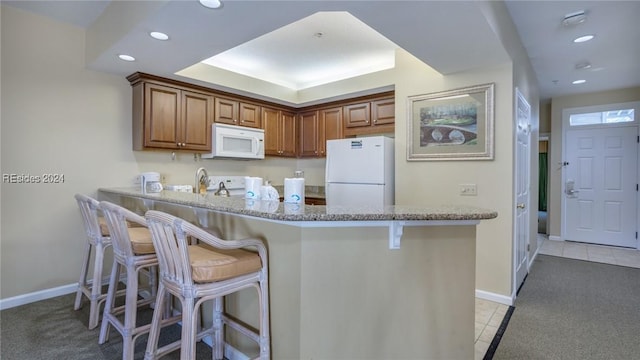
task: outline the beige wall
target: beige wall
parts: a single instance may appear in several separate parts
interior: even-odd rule
[[[1,295],[2,299],[73,283],[78,275],[83,238],[80,219],[72,194],[79,193],[95,195],[97,188],[130,185],[137,174],[144,171],[160,171],[168,183],[192,183],[195,169],[203,165],[213,174],[249,174],[267,178],[278,184],[295,169],[304,169],[308,185],[324,184],[324,160],[269,159],[264,161],[193,160],[193,154],[179,154],[174,161],[167,152],[131,152],[131,110],[130,86],[124,77],[88,71],[84,67],[84,31],[3,5],[2,10],[2,142],[2,174],[56,172],[65,174],[65,183],[57,185],[2,183]],[[520,69],[509,64],[445,76],[440,75],[408,54],[399,51],[396,69],[364,78],[358,85],[342,82],[309,90],[300,96],[306,100],[315,99],[324,91],[326,97],[396,84],[396,195],[398,204],[446,203],[475,205],[498,210],[499,218],[481,223],[478,228],[476,288],[508,297],[512,292],[513,126],[514,85],[526,88],[526,96],[534,96],[522,82]],[[406,100],[409,96],[491,82],[496,83],[495,161],[406,162]],[[462,197],[457,194],[460,183],[477,183],[478,197]],[[20,274],[20,281],[16,281],[15,274]]]
[[[633,87],[635,88],[622,89],[593,93],[553,98],[551,102],[551,131],[552,135],[550,139],[549,178],[548,205],[548,216],[549,222],[548,227],[550,236],[561,238],[562,214],[561,208],[562,190],[562,171],[558,164],[564,161],[563,152],[562,113],[564,109],[571,108],[629,102],[640,100],[640,87]]]

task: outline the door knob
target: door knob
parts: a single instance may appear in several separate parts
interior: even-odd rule
[[[525,209],[525,204],[523,203],[519,203],[518,205],[517,203],[517,208],[520,209]]]

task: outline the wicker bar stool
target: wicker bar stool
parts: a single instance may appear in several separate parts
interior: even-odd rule
[[[102,282],[103,260],[105,251],[111,244],[111,239],[105,221],[99,214],[99,202],[93,198],[80,194],[76,194],[75,198],[80,209],[87,238],[84,249],[82,265],[74,306],[74,310],[79,310],[82,306],[82,295],[86,296],[90,300],[89,329],[97,327],[99,320],[99,313],[100,305],[106,300],[106,293],[102,293]],[[92,249],[95,250],[95,255],[92,279],[88,279],[88,272],[90,264]]]
[[[109,330],[112,325],[123,336],[123,343],[122,360],[133,360],[135,343],[136,339],[149,331],[150,324],[137,326],[136,321],[138,307],[154,303],[157,289],[156,283],[158,262],[152,240],[144,218],[122,207],[112,203],[103,201],[99,204],[102,211],[111,236],[114,255],[114,259],[99,337],[99,344],[104,344],[109,338]],[[115,301],[121,268],[126,270],[126,293],[124,306],[115,307]],[[149,294],[148,298],[140,298],[139,275],[142,271],[148,276]],[[162,325],[179,322],[180,317],[164,320]],[[130,227],[130,224],[136,224],[140,227]]]
[[[212,336],[213,342],[212,359],[223,359],[225,341],[224,334],[224,324],[259,343],[259,359],[270,359],[269,305],[268,294],[267,250],[262,240],[252,239],[226,241],[180,218],[158,211],[148,211],[145,216],[150,230],[158,258],[160,269],[160,279],[154,312],[145,355],[145,360],[155,359],[181,347],[180,360],[191,360],[196,358],[195,343],[207,336]],[[259,303],[259,329],[253,329],[235,320],[224,312],[223,297],[249,287],[257,288]],[[166,292],[170,293],[181,302],[182,316],[182,330],[181,339],[158,349],[162,310]],[[199,329],[197,318],[202,304],[209,300],[213,300],[213,325],[206,329]],[[198,239],[200,245],[189,245],[189,240]],[[258,251],[251,251],[243,248],[251,248]]]

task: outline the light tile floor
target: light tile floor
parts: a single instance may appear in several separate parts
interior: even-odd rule
[[[539,254],[543,254],[611,264],[631,267],[640,268],[640,251],[632,249],[598,245],[566,241],[558,241],[550,240],[544,235],[539,234],[538,241],[540,244]],[[506,305],[482,299],[476,298],[475,305],[475,360],[482,360],[492,341],[509,307]]]

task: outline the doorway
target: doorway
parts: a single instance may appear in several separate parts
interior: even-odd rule
[[[562,236],[565,240],[604,245],[638,248],[637,230],[638,226],[638,152],[639,146],[638,123],[634,117],[638,102],[576,109],[567,109],[563,112],[564,146],[562,203],[563,223]]]
[[[547,202],[548,180],[548,169],[549,147],[549,136],[541,134],[539,138],[539,167],[538,190],[538,228],[537,233],[547,235],[548,233],[548,223]]]

